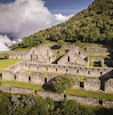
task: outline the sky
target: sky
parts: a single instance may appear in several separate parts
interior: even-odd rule
[[[45,5],[49,10],[50,11],[53,13],[62,13],[64,15],[70,15],[71,14],[72,15],[84,9],[91,4],[94,0],[43,0],[45,1]],[[4,4],[13,2],[16,0],[0,0],[1,3],[6,3]]]
[[[9,45],[18,41],[21,41],[24,37],[29,36],[29,35],[44,29],[49,28],[53,26],[68,20],[71,17],[80,11],[88,7],[94,0],[0,0],[0,51],[10,50],[7,47],[7,45]]]

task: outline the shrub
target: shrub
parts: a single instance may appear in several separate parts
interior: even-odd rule
[[[63,93],[67,88],[72,88],[70,87],[74,86],[74,80],[72,76],[65,74],[67,75],[58,76],[54,81],[53,80],[51,84],[52,86],[52,90],[55,92],[59,93]]]

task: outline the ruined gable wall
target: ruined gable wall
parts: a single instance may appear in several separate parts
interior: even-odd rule
[[[87,66],[88,65],[88,61],[87,63],[84,59],[81,58],[79,54],[78,54],[73,51],[70,51],[66,54],[59,60],[58,61],[57,63],[60,65],[76,65]]]
[[[40,63],[46,63],[50,64],[56,60],[56,56],[54,52],[48,47],[39,47],[37,48],[32,48],[28,54],[26,56],[24,60],[33,61]]]

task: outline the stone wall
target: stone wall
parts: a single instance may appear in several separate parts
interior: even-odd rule
[[[62,65],[71,65],[78,66],[76,65],[81,66],[89,66],[89,60],[88,56],[81,48],[77,47],[74,48],[70,50],[62,57],[57,61],[57,64]]]
[[[113,93],[113,78],[108,79],[105,83],[105,92],[108,93]]]
[[[15,80],[14,77],[15,74],[14,74],[13,70],[7,69],[8,70],[4,70],[2,74],[2,80],[14,81]]]
[[[100,82],[99,78],[86,78],[85,82],[84,83],[84,89],[90,91],[100,91]]]
[[[32,70],[42,72],[50,72],[61,73],[65,74],[65,73],[69,74],[84,75],[82,76],[93,77],[91,76],[97,77],[97,78],[106,74],[106,76],[111,77],[113,74],[113,72],[110,71],[113,71],[113,68],[108,68],[104,67],[106,68],[102,67],[104,68],[100,67],[93,67],[95,68],[91,67],[75,66],[66,66],[54,64],[49,64],[51,65],[47,64],[41,64],[31,63],[27,63],[23,62],[22,64],[21,62],[21,68],[24,70]]]
[[[30,89],[24,88],[12,87],[4,85],[0,85],[0,89],[1,91],[5,91],[13,93],[28,94],[35,94],[40,96],[44,98],[48,98],[47,97],[51,98],[56,101],[59,101],[64,100],[65,96],[64,98],[64,94],[59,94],[51,92],[43,91],[38,91]],[[69,100],[74,100],[83,105],[87,105],[96,106],[102,105],[107,108],[113,108],[113,101],[101,100],[102,102],[102,104],[99,104],[99,100],[97,99],[86,97],[80,97],[76,96],[66,95],[66,99]]]
[[[93,68],[86,67],[68,66],[59,65],[55,64],[50,64],[50,65],[31,63],[22,62],[14,65],[3,71],[2,75],[2,79],[4,80],[13,81],[25,82],[30,83],[40,84],[43,85],[44,83],[49,81],[55,77],[57,77],[59,73],[66,74],[72,74],[73,76],[78,76],[78,77],[83,75],[84,76],[88,77],[83,84],[84,86],[82,87],[86,90],[93,91],[99,91],[101,88],[102,82],[99,81],[99,78],[103,79],[105,78],[109,78],[109,77],[113,79],[112,74],[113,76],[113,73],[112,68],[101,68],[97,67]],[[112,93],[113,93],[113,87],[112,80],[108,80],[108,81],[105,85],[105,92]],[[76,81],[75,86],[76,88],[80,88],[80,86],[81,82],[75,77]],[[42,73],[45,72],[51,72],[56,74],[50,75],[46,78]],[[29,74],[29,71],[34,71],[30,73],[32,74]],[[94,79],[89,79],[92,78]]]
[[[9,53],[9,58],[24,59],[27,54],[28,54],[29,50],[25,50],[27,51],[13,51]]]
[[[56,55],[54,51],[52,50],[47,46],[40,46],[37,48],[32,48],[28,54],[26,56],[24,60],[29,61],[34,61],[38,63],[43,63],[50,64],[56,60]]]

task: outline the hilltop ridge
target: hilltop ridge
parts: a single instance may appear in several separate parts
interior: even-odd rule
[[[12,50],[20,48],[24,48],[33,47],[42,43],[46,40],[53,41],[58,42],[56,41],[72,42],[74,42],[73,43],[78,41],[85,42],[90,42],[106,44],[112,45],[113,43],[113,5],[113,0],[95,0],[88,8],[80,12],[71,18],[67,21],[63,23],[53,27],[33,34],[23,39],[20,43],[12,45],[11,48]]]

